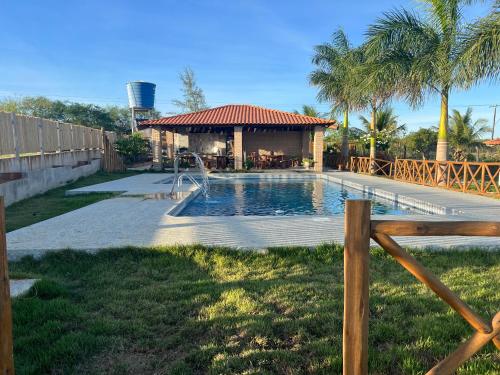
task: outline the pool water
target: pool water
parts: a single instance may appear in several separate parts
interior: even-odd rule
[[[210,183],[210,196],[206,198],[200,194],[188,204],[177,216],[232,216],[239,215],[248,216],[252,215],[263,216],[320,215],[340,215],[344,213],[345,201],[349,199],[372,199],[372,214],[387,214],[394,215],[419,214],[426,213],[420,210],[370,196],[358,190],[345,188],[338,184],[322,180],[282,180],[237,179],[218,183]]]

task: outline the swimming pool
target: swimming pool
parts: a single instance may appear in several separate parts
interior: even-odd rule
[[[210,196],[206,198],[200,194],[188,203],[177,215],[178,216],[269,216],[320,215],[340,215],[344,214],[345,200],[350,199],[370,199],[372,203],[372,214],[402,215],[413,214],[424,214],[428,212],[375,197],[354,189],[346,188],[338,184],[320,179],[237,179],[229,180],[221,182],[211,182],[210,191]]]

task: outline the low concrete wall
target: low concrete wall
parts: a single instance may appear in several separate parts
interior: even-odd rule
[[[58,187],[82,177],[90,175],[97,172],[101,166],[101,155],[99,150],[87,150],[83,151],[65,152],[57,154],[51,154],[45,155],[42,159],[40,155],[34,156],[23,157],[19,159],[0,159],[0,173],[4,173],[21,172],[22,178],[2,183],[0,183],[0,195],[4,197],[5,203],[7,206],[18,201],[43,193],[51,189]]]

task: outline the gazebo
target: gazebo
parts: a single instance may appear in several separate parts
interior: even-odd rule
[[[227,105],[187,114],[176,115],[153,120],[141,121],[138,128],[144,130],[150,128],[153,147],[153,162],[161,163],[162,152],[165,148],[167,157],[172,158],[177,151],[184,150],[198,153],[205,157],[215,156],[228,159],[235,169],[243,169],[244,162],[249,159],[257,163],[267,160],[293,160],[308,158],[314,159],[314,171],[323,171],[323,144],[324,132],[326,128],[337,128],[335,120],[329,120],[249,105]],[[263,165],[273,166],[277,164],[268,163]]]

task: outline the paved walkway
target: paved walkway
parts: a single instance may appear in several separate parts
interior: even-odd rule
[[[343,216],[283,216],[175,217],[164,214],[177,203],[168,199],[156,199],[150,198],[170,190],[171,185],[158,183],[172,176],[161,174],[146,174],[85,188],[86,191],[126,191],[130,195],[105,200],[7,234],[9,258],[14,259],[26,254],[39,255],[46,251],[69,248],[95,251],[99,249],[126,246],[154,246],[184,244],[194,244],[215,245],[259,249],[275,246],[312,246],[332,242],[343,243]],[[331,172],[326,174],[345,184],[361,184],[378,194],[396,194],[414,199],[425,200],[438,206],[460,211],[459,215],[414,215],[391,217],[387,215],[373,218],[424,220],[500,220],[500,200],[396,182],[380,178],[346,173]],[[500,247],[499,238],[429,237],[395,237],[401,244],[416,247],[462,247],[479,246]],[[147,194],[149,199],[138,195]]]

